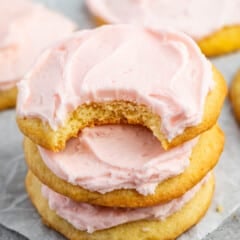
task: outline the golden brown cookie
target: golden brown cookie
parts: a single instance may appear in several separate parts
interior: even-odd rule
[[[233,109],[236,118],[240,123],[240,70],[239,70],[232,81],[229,92],[229,94]]]
[[[228,53],[239,50],[240,48],[240,40],[239,42],[240,36],[240,26],[229,26],[223,28],[209,36],[202,39],[197,42],[202,51],[205,55],[210,57]]]
[[[33,174],[29,172],[26,178],[26,188],[32,202],[41,216],[45,224],[59,232],[69,239],[74,240],[124,240],[128,239],[135,240],[167,240],[176,238],[199,221],[203,217],[209,206],[213,195],[214,187],[214,178],[211,173],[209,180],[205,183],[197,194],[181,210],[162,221],[138,221],[120,225],[109,229],[93,232],[95,233],[90,234],[86,232],[78,230],[65,220],[56,215],[56,213],[49,208],[47,201],[41,194],[41,184]]]
[[[204,133],[200,136],[198,144],[194,148],[191,157],[191,162],[188,168],[180,175],[165,181],[158,185],[154,194],[145,196],[140,194],[134,190],[116,190],[105,194],[101,194],[96,192],[91,192],[78,186],[73,185],[61,179],[48,169],[41,158],[37,149],[36,145],[26,138],[24,142],[24,149],[26,161],[29,168],[40,181],[55,191],[76,201],[112,207],[143,207],[155,205],[164,202],[170,201],[171,199],[179,197],[199,182],[217,163],[223,149],[224,141],[224,135],[217,125],[210,130]]]
[[[15,87],[13,88],[12,88],[8,90],[0,91],[0,110],[6,109],[9,108],[15,107],[16,103],[17,93],[17,88]]]
[[[105,124],[116,124],[123,123],[143,125],[150,129],[161,142],[165,149],[169,149],[193,138],[215,125],[219,116],[227,91],[227,89],[225,81],[221,74],[213,66],[213,71],[215,83],[215,87],[208,95],[206,99],[205,108],[203,119],[199,125],[187,128],[183,133],[177,136],[170,142],[166,139],[161,131],[161,120],[159,116],[153,113],[145,106],[123,101],[119,101],[103,103],[95,103],[78,107],[78,109],[71,113],[68,119],[65,123],[64,126],[59,128],[55,131],[50,128],[49,124],[43,122],[38,118],[17,117],[18,126],[23,133],[35,143],[53,151],[58,151],[65,148],[65,144],[68,139],[77,135],[80,130],[86,127]]]

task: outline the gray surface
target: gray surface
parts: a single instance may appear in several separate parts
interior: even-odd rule
[[[1,225],[0,226],[0,240],[26,240],[28,239],[24,237],[18,233],[8,229]]]
[[[210,234],[208,236],[205,240],[239,240],[240,238],[240,207],[236,212],[231,215],[217,230]]]
[[[21,229],[21,232],[29,233],[32,229],[38,229],[31,234],[31,240],[35,240],[41,238],[42,231],[48,233],[44,236],[44,240],[51,239],[63,239],[52,231],[48,230],[42,225],[38,215],[29,203],[23,190],[24,173],[27,171],[23,163],[23,158],[21,146],[21,137],[16,127],[14,111],[7,111],[1,114],[0,124],[0,139],[5,141],[1,147],[0,160],[6,162],[1,168],[5,174],[0,176],[0,184],[4,189],[0,188],[0,201],[3,197],[7,202],[12,203],[3,211],[0,205],[0,218],[5,222],[8,227],[11,223],[11,228],[16,229]],[[221,161],[217,169],[217,183],[216,196],[211,209],[211,212],[214,218],[207,216],[210,224],[216,219],[222,222],[223,215],[237,208],[231,204],[231,199],[237,202],[239,186],[235,182],[227,183],[222,178],[224,172],[232,177],[233,174],[239,175],[237,169],[240,169],[240,162],[236,161],[236,165],[226,164],[225,160],[228,160],[229,154],[237,160],[240,152],[236,143],[236,139],[240,139],[240,132],[231,114],[228,100],[225,105],[221,119],[222,126],[227,133],[227,145]],[[38,0],[46,3],[49,7],[62,11],[77,22],[81,28],[85,26],[91,26],[89,19],[88,19],[80,0]],[[240,209],[239,209],[216,231],[210,234],[205,240],[215,240],[240,239],[240,225],[239,221],[240,215]],[[214,62],[223,73],[229,83],[239,64],[240,60],[240,54],[236,54],[221,58],[215,59]],[[14,233],[8,231],[0,226],[0,239],[22,239]],[[224,213],[214,213],[216,207],[218,203],[223,203]],[[222,187],[224,187],[226,194],[222,194]],[[10,159],[7,157],[11,155],[16,157]],[[194,230],[191,236],[197,236]],[[1,121],[5,116],[7,121]],[[231,144],[234,138],[236,144]],[[10,210],[13,205],[17,207]],[[23,222],[23,216],[30,216],[26,217]],[[209,223],[205,221],[206,227]],[[11,220],[14,215],[14,221]],[[189,238],[195,240],[195,237]],[[17,198],[13,197],[17,194]],[[5,126],[1,124],[7,124]],[[14,167],[13,171],[11,168]]]
[[[207,236],[204,240],[239,240],[240,238],[240,209],[239,209],[231,216],[215,231]],[[27,240],[27,238],[23,237],[23,236],[0,225],[0,240]]]

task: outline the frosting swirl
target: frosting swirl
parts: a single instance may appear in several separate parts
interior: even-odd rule
[[[161,116],[161,130],[169,140],[183,132],[186,127],[196,125],[201,122],[204,108],[205,99],[213,85],[212,71],[210,62],[201,53],[195,42],[185,35],[174,31],[156,31],[146,28],[128,25],[112,25],[91,30],[87,30],[76,33],[70,38],[46,50],[39,59],[35,66],[18,85],[19,92],[17,112],[19,116],[36,117],[48,122],[52,128],[56,129],[66,121],[68,114],[82,104],[88,104],[94,102],[103,102],[119,100],[132,102],[146,105],[153,112]]]
[[[192,149],[196,144],[198,140],[194,139],[166,152],[162,147],[160,143],[152,134],[148,129],[139,126],[119,125],[108,125],[91,128],[84,128],[77,138],[73,138],[68,141],[66,148],[62,151],[57,153],[38,147],[41,156],[47,167],[59,177],[75,185],[78,185],[89,190],[104,193],[118,189],[134,189],[144,195],[153,194],[157,185],[168,178],[176,176],[183,172],[190,162],[189,159],[192,153]]]

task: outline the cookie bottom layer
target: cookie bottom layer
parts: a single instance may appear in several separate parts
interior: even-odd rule
[[[78,230],[66,221],[55,214],[49,207],[46,199],[41,195],[41,183],[30,171],[26,178],[26,188],[32,202],[37,209],[45,224],[59,232],[69,239],[74,240],[123,240],[127,239],[136,240],[161,240],[174,239],[194,225],[203,217],[209,206],[213,195],[215,182],[212,174],[209,179],[191,201],[186,204],[180,211],[162,221],[138,221],[121,225],[105,230],[97,231],[91,234]]]
[[[239,70],[233,80],[231,84],[229,94],[233,109],[235,116],[238,122],[240,122],[240,70]]]
[[[0,91],[0,110],[2,110],[15,107],[16,103],[17,93],[17,88],[15,87],[8,90],[2,91]]]

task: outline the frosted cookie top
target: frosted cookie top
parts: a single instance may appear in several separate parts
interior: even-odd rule
[[[170,27],[184,32],[197,40],[209,35],[225,26],[240,24],[240,0],[195,0],[177,0],[179,1],[171,0],[123,0],[119,1],[115,0],[86,0],[86,3],[90,11],[97,17],[109,23],[121,23],[142,24],[153,27]]]
[[[75,24],[63,16],[47,9],[41,5],[27,0],[9,0],[7,1],[0,1],[0,90],[5,90],[14,87],[19,79],[20,80],[36,59],[36,58],[47,45],[71,33],[76,28]]]
[[[110,25],[91,30],[87,30],[76,33],[70,38],[46,50],[33,68],[18,85],[19,93],[17,112],[19,116],[39,118],[49,123],[52,128],[56,129],[64,123],[69,113],[76,109],[79,105],[95,102],[128,101],[145,105],[153,112],[161,116],[161,130],[169,140],[183,132],[186,127],[198,125],[202,119],[206,97],[213,85],[213,76],[210,62],[205,58],[193,40],[181,33],[173,31],[155,31],[141,27],[126,25]]]

